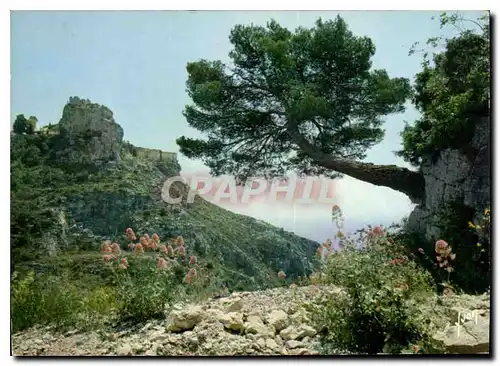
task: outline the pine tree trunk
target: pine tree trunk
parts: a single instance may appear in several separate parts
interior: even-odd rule
[[[394,165],[377,165],[370,163],[358,162],[345,159],[339,159],[323,152],[310,143],[305,137],[301,135],[296,126],[289,125],[287,131],[294,142],[312,159],[322,166],[357,179],[379,186],[383,186],[388,187],[405,194],[415,203],[422,203],[425,192],[425,181],[422,174]]]

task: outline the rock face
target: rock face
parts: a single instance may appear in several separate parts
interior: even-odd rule
[[[480,214],[491,202],[490,194],[491,190],[490,139],[491,122],[489,118],[483,118],[478,121],[470,146],[463,150],[451,149],[443,150],[435,160],[428,158],[424,160],[421,166],[421,170],[425,180],[425,197],[424,202],[416,207],[409,217],[408,224],[409,229],[424,235],[429,240],[437,240],[440,235],[440,230],[437,225],[438,218],[430,214],[439,212],[447,202],[458,201],[473,210],[476,214]]]
[[[463,295],[444,299],[444,308],[448,310],[444,316],[447,317],[447,324],[443,330],[434,335],[434,339],[442,343],[448,353],[461,354],[468,354],[489,353],[490,343],[489,335],[490,331],[490,295],[475,296]]]
[[[59,129],[62,137],[70,147],[65,152],[65,157],[71,161],[100,163],[103,162],[114,162],[119,160],[120,156],[120,149],[124,134],[122,127],[115,122],[112,111],[107,107],[76,97],[71,97],[64,108],[62,117],[59,123]]]

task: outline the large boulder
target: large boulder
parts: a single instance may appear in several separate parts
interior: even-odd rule
[[[226,329],[229,329],[235,331],[242,331],[244,328],[243,314],[235,312],[231,312],[227,314],[221,314],[219,317],[219,321],[223,324]]]
[[[166,330],[173,332],[177,332],[189,330],[193,329],[198,323],[200,323],[205,313],[205,311],[200,306],[196,306],[191,308],[176,310],[172,310],[169,314],[166,321]]]
[[[278,332],[285,328],[289,325],[289,319],[288,314],[284,311],[280,309],[276,310],[274,310],[269,313],[267,317],[267,323],[274,327],[276,330]]]
[[[464,323],[460,322],[460,325],[457,324],[449,327],[446,330],[435,335],[434,339],[441,342],[448,353],[457,354],[468,354],[489,353],[490,343],[489,339],[490,325],[489,316],[485,316],[484,314],[478,315],[474,311],[472,319],[466,319]]]
[[[490,294],[484,294],[479,296],[464,295],[447,297],[441,297],[442,304],[439,308],[440,319],[446,320],[446,325],[432,337],[442,344],[447,353],[462,354],[468,354],[489,353],[490,343],[489,335],[490,331]]]
[[[275,335],[275,331],[273,327],[266,325],[262,320],[260,316],[252,315],[248,317],[247,321],[244,326],[246,334],[254,334],[258,337],[272,337]]]

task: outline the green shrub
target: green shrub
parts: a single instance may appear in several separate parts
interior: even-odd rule
[[[403,246],[393,241],[390,234],[379,226],[370,231],[362,230],[357,238],[350,238],[340,235],[340,251],[330,250],[323,265],[321,278],[328,284],[340,287],[345,291],[343,295],[336,295],[315,308],[314,319],[323,331],[323,345],[328,348],[335,348],[352,352],[373,354],[382,352],[399,353],[413,345],[427,352],[433,352],[434,346],[430,340],[430,321],[422,305],[427,298],[435,293],[435,287],[432,278],[428,272],[417,266]]]
[[[42,300],[39,292],[35,292],[34,285],[34,272],[30,272],[23,278],[18,280],[18,273],[13,273],[13,281],[11,287],[11,311],[12,331],[15,332],[34,325],[40,316],[41,310],[41,304]]]
[[[80,328],[91,328],[102,325],[105,325],[108,321],[116,318],[122,306],[118,298],[116,289],[107,285],[106,287],[97,287],[88,292],[82,301],[82,314],[84,314],[84,318],[79,321]]]
[[[11,288],[11,309],[12,327],[14,332],[36,325],[42,325],[49,324],[62,328],[76,325],[83,327],[88,325],[89,321],[97,320],[94,314],[90,317],[85,304],[87,294],[75,283],[68,280],[67,276],[61,276],[43,275],[36,277],[32,270],[23,278],[17,279],[17,273],[15,273]]]
[[[127,241],[140,243],[129,243],[128,247],[129,251],[123,250],[118,243],[104,242],[101,247],[101,253],[66,252],[55,257],[44,257],[43,260],[18,267],[23,270],[24,276],[14,272],[11,285],[11,314],[13,331],[17,331],[37,325],[49,324],[58,327],[70,327],[89,330],[111,325],[116,321],[130,321],[140,322],[165,316],[165,312],[172,303],[182,298],[197,298],[211,296],[219,284],[215,276],[210,276],[199,262],[196,256],[188,254],[183,238],[179,236],[170,244],[161,244],[157,234],[153,234],[151,239],[147,234],[138,238],[129,227],[127,231]]]
[[[29,117],[29,119],[26,119],[23,114],[19,114],[21,115],[17,115],[13,125],[13,132],[17,134],[32,134],[35,132],[36,128],[36,124],[38,121],[36,117],[32,116]]]
[[[131,258],[130,266],[128,270],[115,269],[117,298],[120,305],[120,318],[125,321],[132,319],[139,322],[148,320],[154,318],[160,318],[164,316],[168,306],[172,304],[176,297],[178,283],[170,271],[158,270],[155,265],[154,261],[149,258]]]

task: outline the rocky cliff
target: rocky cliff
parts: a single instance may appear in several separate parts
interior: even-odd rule
[[[462,149],[448,149],[441,151],[438,157],[426,157],[421,166],[421,171],[425,179],[425,190],[426,194],[424,202],[416,207],[409,217],[408,227],[412,230],[425,235],[427,239],[435,241],[440,238],[441,232],[439,225],[440,217],[435,214],[443,211],[448,203],[458,203],[470,209],[470,215],[469,220],[476,218],[491,204],[491,164],[490,160],[491,152],[491,122],[490,118],[481,118],[476,125],[474,135],[470,144]]]
[[[59,122],[59,131],[66,147],[65,151],[69,160],[75,162],[86,162],[99,163],[113,161],[118,161],[120,157],[120,151],[124,133],[122,127],[115,122],[112,111],[107,107],[76,97],[71,97],[64,108],[61,120]]]
[[[491,206],[491,143],[490,139],[491,123],[490,118],[484,117],[478,119],[469,143],[457,149],[444,149],[434,156],[425,158],[420,168],[425,180],[425,201],[416,207],[409,217],[407,226],[410,232],[417,233],[420,238],[417,245],[428,251],[433,251],[435,240],[444,240],[452,246],[457,257],[451,276],[456,283],[466,291],[486,290],[491,284],[491,264],[489,210]]]

